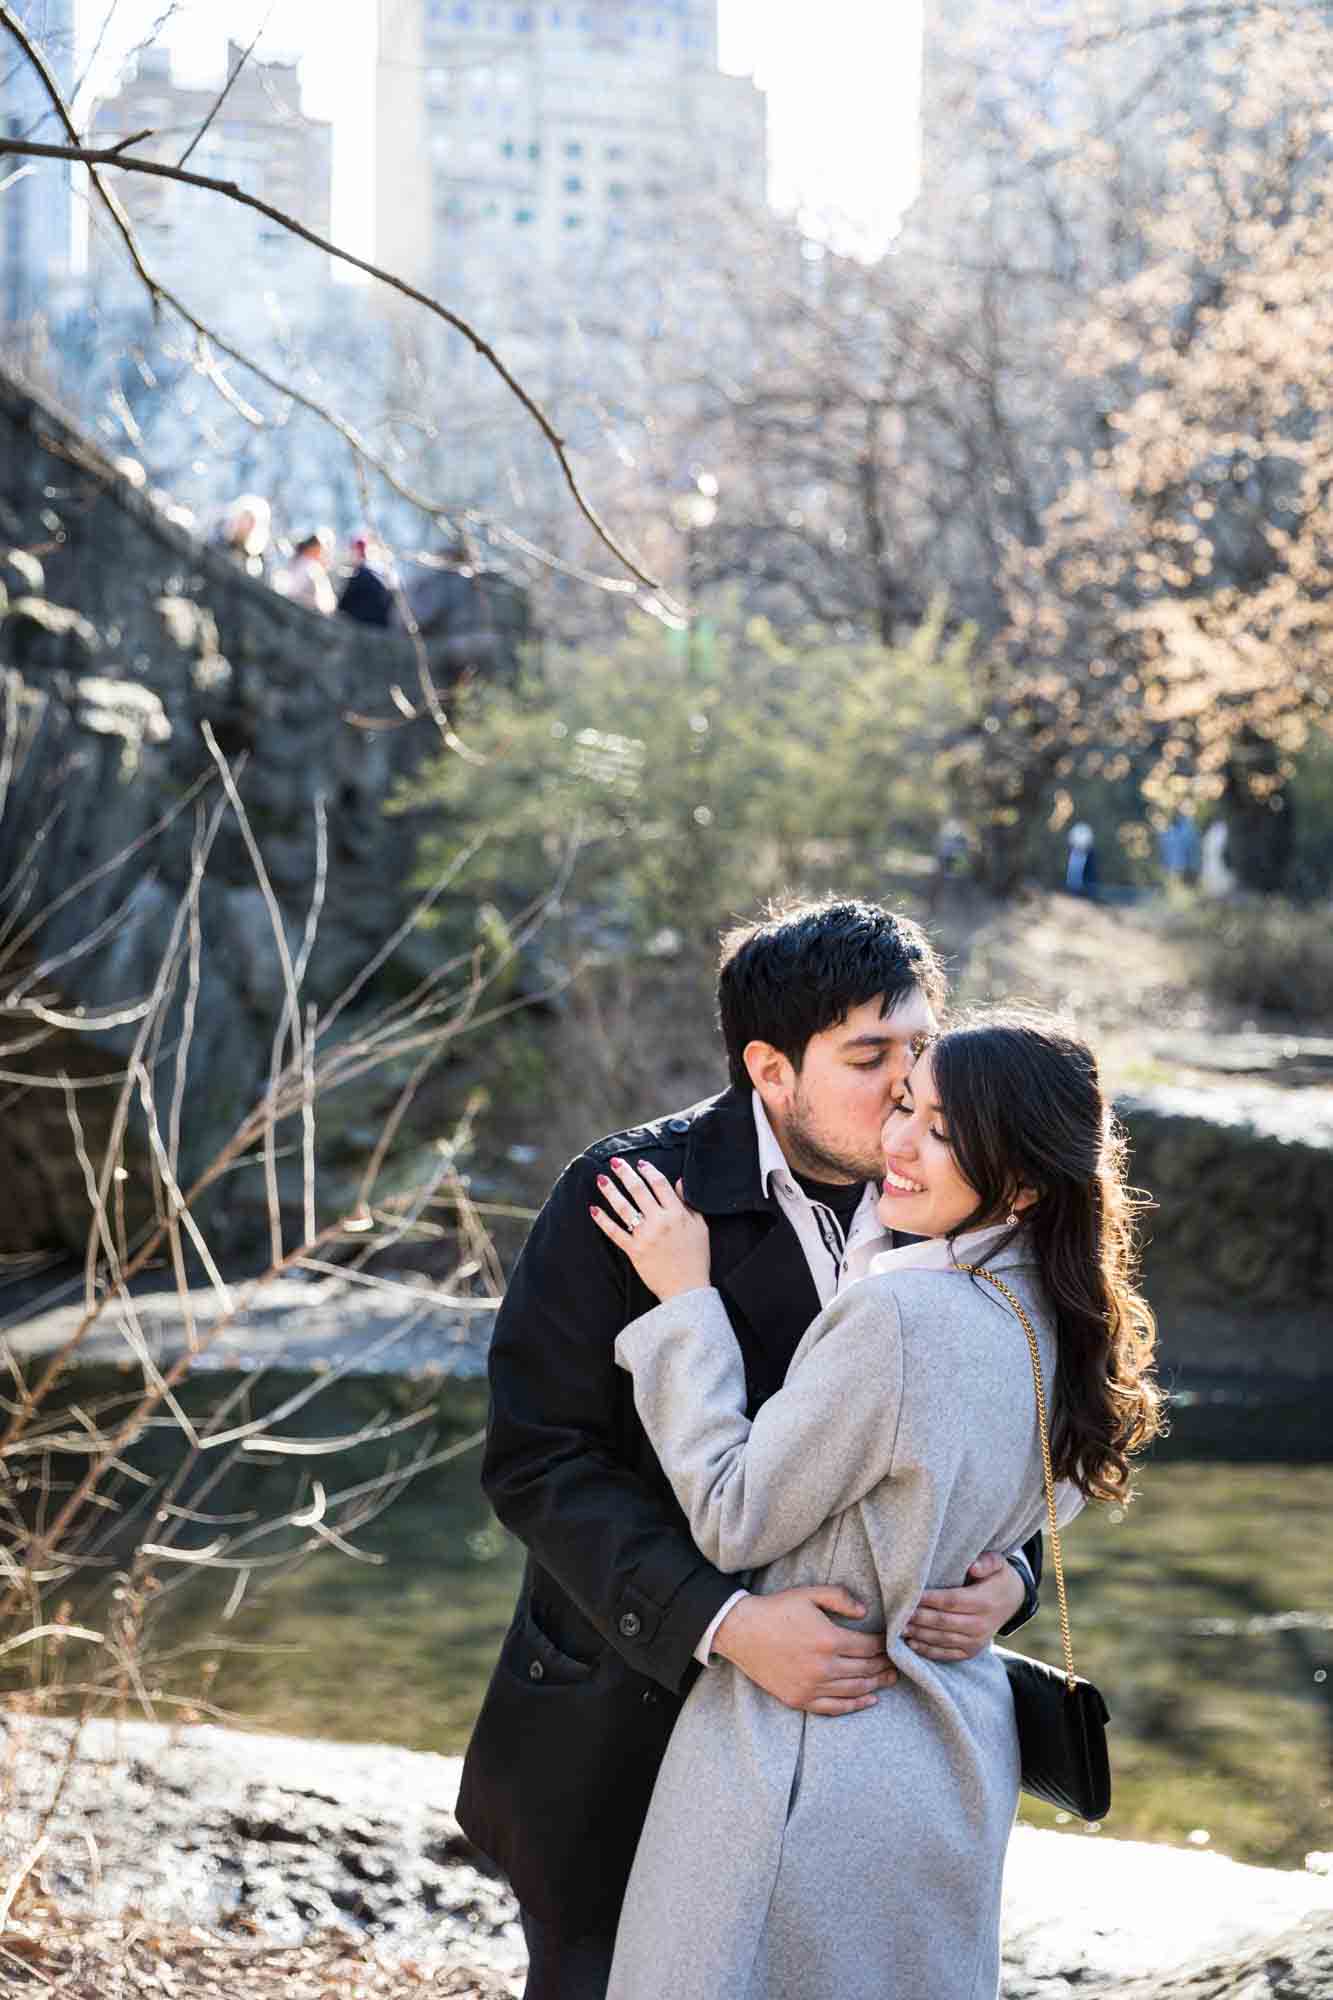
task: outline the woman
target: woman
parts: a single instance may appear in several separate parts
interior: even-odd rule
[[[866,1626],[885,1630],[900,1684],[857,1714],[828,1720],[788,1710],[721,1661],[699,1677],[679,1718],[657,1784],[624,1906],[607,2000],[992,2000],[998,1990],[1000,1881],[1018,1794],[1018,1753],[1006,1673],[994,1653],[943,1668],[914,1653],[900,1634],[922,1590],[959,1582],[975,1549],[1017,1547],[1043,1524],[1044,1500],[1036,1402],[1026,1335],[1002,1296],[959,1266],[983,1264],[1016,1293],[1035,1324],[1052,1411],[1052,1450],[1066,1517],[1087,1499],[1126,1500],[1130,1458],[1158,1429],[1151,1312],[1131,1284],[1132,1234],[1122,1155],[1089,1048],[1061,1030],[994,1016],[943,1035],[917,1062],[885,1126],[884,1224],[925,1240],[887,1253],[810,1326],[782,1390],[749,1422],[742,1364],[719,1294],[709,1289],[708,1234],[660,1175],[621,1164],[594,1216],[663,1303],[619,1335],[616,1360],[633,1373],[636,1404],[703,1552],[724,1571],[756,1571],[751,1589],[839,1581],[866,1605]]]

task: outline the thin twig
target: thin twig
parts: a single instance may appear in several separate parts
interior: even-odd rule
[[[118,227],[138,273],[153,300],[167,303],[198,331],[213,339],[211,332],[146,269],[122,204],[106,187],[97,168],[107,166],[173,180],[215,193],[254,211],[329,256],[365,273],[421,306],[459,333],[496,374],[535,422],[551,448],[572,498],[600,541],[639,583],[652,592],[660,592],[661,584],[643,570],[617,542],[584,495],[569,460],[565,444],[541,406],[510,371],[495,349],[469,322],[414,285],[327,240],[295,218],[241,189],[236,183],[197,174],[169,163],[130,158],[111,149],[83,146],[48,66],[10,9],[0,3],[0,26],[10,31],[40,77],[71,141],[65,146],[53,146],[27,139],[0,139],[0,155],[56,158],[88,166],[92,183]]]
[[[276,6],[276,0],[270,0],[270,5],[258,29],[248,46],[242,51],[236,65],[204,120],[176,164],[183,168],[198,145],[210,128],[258,43],[267,29]],[[122,147],[134,143],[132,138],[122,142]]]

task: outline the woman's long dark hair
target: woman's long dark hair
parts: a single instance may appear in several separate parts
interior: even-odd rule
[[[1136,1212],[1147,1203],[1126,1186],[1126,1143],[1102,1091],[1095,1056],[1080,1037],[1058,1024],[1023,1015],[988,1012],[949,1030],[930,1046],[935,1088],[958,1169],[979,1197],[976,1208],[953,1234],[1005,1219],[1023,1189],[1037,1197],[1021,1214],[1058,1327],[1059,1376],[1051,1402],[1052,1457],[1056,1476],[1071,1480],[1089,1500],[1128,1500],[1130,1461],[1162,1428],[1161,1397],[1151,1374],[1157,1327],[1151,1309],[1137,1288]]]

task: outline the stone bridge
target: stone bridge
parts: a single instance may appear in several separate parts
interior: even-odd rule
[[[122,1066],[139,1030],[129,1014],[153,988],[190,873],[199,824],[222,796],[204,725],[228,758],[293,950],[303,931],[316,877],[318,811],[327,819],[327,892],[302,999],[325,1008],[395,933],[406,911],[421,814],[385,814],[396,786],[442,748],[436,724],[424,715],[418,650],[405,635],[314,615],[236,569],[223,552],[202,545],[55,410],[0,372],[0,559],[0,664],[5,710],[0,779],[0,1060],[7,1108],[0,1124],[0,1254],[82,1248],[89,1214],[68,1111],[78,1108],[91,1157],[99,1159],[117,1091],[96,1081]],[[198,987],[186,1085],[182,1177],[195,1175],[262,1089],[285,990],[273,927],[237,814],[222,813],[199,902]],[[443,682],[513,664],[527,617],[522,591],[486,572],[452,580],[452,621],[428,644],[430,671]],[[472,913],[459,893],[435,933],[412,930],[390,952],[335,1033],[346,1033],[429,974],[448,948],[471,942]],[[336,1093],[319,1121],[326,1167],[363,1149],[383,1116],[372,1088]],[[204,1218],[223,1249],[256,1240],[262,1193],[255,1171],[244,1168],[217,1186]],[[134,1128],[121,1193],[131,1228],[150,1211],[145,1130]],[[164,1098],[184,1027],[187,977],[160,1027],[156,1092]],[[62,1026],[70,1016],[102,1022],[95,1034]],[[284,1199],[296,1199],[295,1167],[283,1167]]]

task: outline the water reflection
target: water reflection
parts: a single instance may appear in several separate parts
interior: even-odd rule
[[[1111,1702],[1116,1795],[1108,1830],[1117,1837],[1201,1845],[1246,1861],[1299,1868],[1308,1853],[1333,1849],[1333,1592],[1327,1533],[1333,1514],[1333,1387],[1196,1376],[1175,1386],[1173,1429],[1142,1469],[1140,1496],[1128,1510],[1087,1510],[1066,1542],[1077,1660]],[[289,1573],[263,1573],[225,1630],[244,1650],[223,1652],[212,1699],[237,1719],[291,1734],[454,1752],[462,1749],[510,1613],[522,1552],[492,1518],[477,1488],[477,1454],[472,1451],[425,1474],[385,1513],[358,1534],[358,1546],[387,1560],[372,1566],[328,1553]],[[283,1422],[283,1432],[345,1436],[422,1385],[369,1375],[334,1382],[316,1405]],[[231,1579],[205,1575],[164,1604],[154,1637],[158,1655],[218,1631]],[[239,1464],[203,1503],[213,1513],[282,1512],[294,1462]],[[436,1391],[442,1442],[469,1434],[485,1414],[482,1384],[443,1380]],[[1021,1639],[1025,1649],[1056,1660],[1060,1643],[1052,1604]],[[217,1374],[187,1385],[194,1415],[238,1389],[239,1379]],[[140,1462],[161,1477],[179,1440],[170,1426],[143,1440]],[[256,1405],[274,1406],[306,1378],[275,1371],[251,1388]],[[373,1477],[379,1466],[364,1446],[339,1463],[339,1479]],[[165,1666],[158,1684],[184,1696],[186,1665]],[[1024,1816],[1051,1825],[1055,1815],[1025,1804]]]

